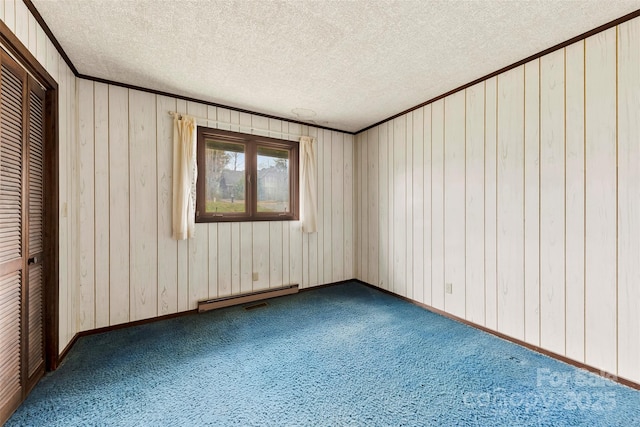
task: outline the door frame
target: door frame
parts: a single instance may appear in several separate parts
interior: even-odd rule
[[[0,42],[3,48],[45,88],[45,110],[44,163],[43,167],[44,193],[43,243],[44,247],[43,277],[44,295],[44,316],[45,366],[46,370],[55,370],[59,363],[59,213],[59,177],[58,173],[59,157],[59,143],[58,128],[59,124],[58,85],[54,79],[23,44],[4,22],[0,20]]]

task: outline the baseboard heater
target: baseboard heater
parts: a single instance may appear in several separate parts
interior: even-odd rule
[[[216,309],[237,305],[249,303],[261,300],[267,299],[298,293],[299,285],[295,284],[296,285],[289,285],[284,287],[267,289],[265,290],[237,295],[218,298],[198,302],[198,312],[203,312]]]

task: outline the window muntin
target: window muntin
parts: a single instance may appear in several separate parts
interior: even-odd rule
[[[207,128],[198,127],[198,176],[196,200],[196,222],[283,220],[298,220],[298,143],[296,142]]]

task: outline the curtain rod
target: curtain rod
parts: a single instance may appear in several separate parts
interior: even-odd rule
[[[251,131],[258,131],[279,134],[285,136],[293,136],[299,138],[302,136],[309,136],[311,135],[294,134],[286,132],[270,130],[260,129],[249,126],[244,126],[237,124],[232,124],[228,122],[223,122],[202,117],[195,116],[184,113],[180,113],[172,111],[169,111],[168,114],[173,117],[178,116],[178,119],[181,119],[183,115],[186,115],[195,118],[196,122],[203,121],[212,124],[218,125],[220,124],[233,126],[237,126],[241,129],[248,129]]]

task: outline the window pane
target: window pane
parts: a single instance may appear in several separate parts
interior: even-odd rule
[[[245,212],[245,145],[211,140],[206,140],[206,148],[205,155],[206,169],[205,173],[206,209],[206,213],[218,213]]]
[[[257,212],[290,212],[290,196],[289,192],[290,162],[288,150],[262,147],[258,147],[257,152],[258,179],[257,190]]]

